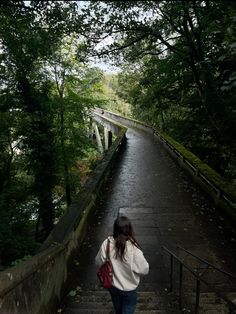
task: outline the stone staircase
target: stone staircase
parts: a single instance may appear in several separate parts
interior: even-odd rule
[[[113,314],[115,313],[113,309],[109,292],[105,290],[90,290],[85,291],[80,291],[72,298],[67,302],[66,309],[61,313],[66,314]],[[158,292],[146,291],[138,291],[138,302],[135,313],[138,314],[178,314],[183,313],[178,310],[178,305],[175,298],[171,295],[164,292],[162,293]]]
[[[138,314],[167,314],[194,313],[195,294],[184,294],[183,299],[183,308],[181,312],[179,309],[178,300],[176,295],[165,292],[143,291],[138,291],[138,302],[135,313]],[[113,309],[109,292],[100,288],[96,290],[77,290],[75,296],[67,296],[65,311],[61,309],[58,313],[69,314],[113,314],[115,313]],[[225,303],[214,293],[207,292],[209,293],[201,293],[200,295],[199,314],[228,314],[229,310]],[[232,300],[236,300],[236,293],[230,293],[226,295]]]

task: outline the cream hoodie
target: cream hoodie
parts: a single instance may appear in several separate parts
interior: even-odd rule
[[[149,270],[149,265],[146,260],[141,250],[134,245],[128,240],[126,243],[125,256],[125,260],[121,261],[119,258],[115,259],[115,241],[113,237],[108,237],[110,241],[110,258],[113,268],[113,286],[120,290],[126,291],[130,291],[136,289],[139,284],[140,280],[140,275],[144,275],[148,274]],[[106,258],[106,252],[107,238],[102,244],[98,253],[95,259],[95,264],[99,267],[105,262]]]

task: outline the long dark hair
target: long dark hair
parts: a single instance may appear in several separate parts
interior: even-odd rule
[[[114,225],[113,232],[113,236],[115,240],[116,253],[115,258],[120,258],[121,260],[125,260],[124,255],[125,255],[126,241],[130,240],[132,244],[139,248],[141,248],[140,247],[135,238],[134,235],[133,229],[130,220],[125,216],[120,216],[115,220]]]

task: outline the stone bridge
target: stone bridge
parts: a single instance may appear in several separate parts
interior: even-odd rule
[[[205,313],[209,314],[234,312],[236,277],[229,274],[235,272],[236,241],[235,218],[235,207],[233,198],[211,174],[200,162],[196,163],[196,158],[165,135],[144,124],[101,109],[97,109],[92,112],[94,133],[100,152],[104,153],[104,157],[78,197],[78,202],[73,203],[42,246],[39,253],[30,260],[0,273],[0,313],[7,314],[98,313],[113,313],[109,295],[98,286],[94,258],[101,243],[112,232],[113,222],[119,213],[127,215],[133,223],[137,238],[150,265],[150,274],[142,280],[139,290],[139,301],[137,313]],[[101,135],[101,125],[104,131]]]

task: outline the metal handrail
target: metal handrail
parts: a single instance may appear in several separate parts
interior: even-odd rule
[[[184,251],[195,258],[211,267],[216,270],[230,277],[231,278],[236,280],[236,276],[219,268],[213,264],[205,260],[198,256],[197,256],[191,252],[182,247],[178,245],[177,248],[178,248]]]
[[[196,291],[195,310],[195,314],[199,314],[200,289],[200,284],[203,283],[207,286],[222,299],[226,302],[229,309],[229,314],[231,314],[236,313],[236,304],[230,300],[227,296],[224,295],[200,276],[196,271],[189,266],[184,263],[179,257],[167,248],[164,246],[162,246],[162,249],[167,252],[170,256],[170,292],[174,291],[173,290],[173,261],[174,259],[178,261],[180,266],[179,271],[179,306],[181,311],[182,309],[182,302],[183,272],[183,268],[186,268],[196,279]]]

